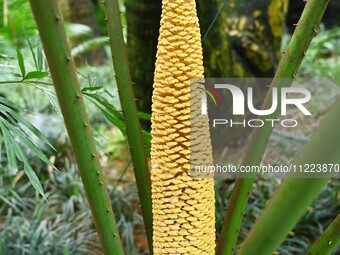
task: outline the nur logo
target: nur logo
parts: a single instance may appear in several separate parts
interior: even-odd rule
[[[205,87],[198,88],[206,93],[202,93],[201,103],[201,110],[202,115],[207,115],[207,93],[217,106],[216,98],[222,106],[222,99],[220,94],[215,89],[227,89],[231,93],[233,100],[233,115],[245,115],[245,105],[247,105],[249,111],[255,115],[262,116],[273,114],[279,107],[281,115],[287,115],[287,105],[293,105],[299,109],[304,115],[311,115],[304,105],[305,103],[309,102],[311,98],[311,94],[309,90],[303,88],[291,87],[276,88],[272,88],[272,106],[268,109],[256,109],[254,105],[254,95],[252,87],[248,87],[246,95],[244,95],[243,91],[238,87],[234,85],[230,84],[214,84],[214,86],[200,82],[197,82]],[[294,98],[298,93],[300,96]]]
[[[207,94],[212,99],[215,105],[216,107],[217,105],[217,100],[221,106],[223,102],[221,97],[220,95],[214,87],[208,84],[202,82],[198,82],[198,84],[200,84],[204,86],[205,87],[200,87],[197,89],[204,91],[202,92],[206,92],[202,94],[202,115],[206,115],[207,113]]]

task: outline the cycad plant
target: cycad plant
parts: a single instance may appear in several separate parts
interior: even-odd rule
[[[153,100],[151,166],[151,178],[149,172],[132,89],[125,44],[122,32],[117,0],[104,0],[113,61],[132,159],[151,253],[158,254],[215,254],[214,205],[213,180],[208,178],[202,179],[189,177],[191,155],[190,150],[202,152],[202,158],[198,159],[206,163],[212,160],[207,121],[204,127],[195,129],[195,125],[191,126],[190,111],[190,94],[189,79],[203,77],[201,40],[196,11],[195,0],[163,0],[161,25],[156,64]],[[29,0],[36,20],[55,88],[89,202],[104,253],[116,255],[124,253],[121,244],[112,210],[101,171],[73,62],[64,31],[63,20],[56,0]],[[244,255],[272,255],[283,240],[321,190],[328,180],[324,179],[286,179],[275,193],[236,254]],[[296,73],[312,39],[316,33],[328,1],[324,0],[308,0],[303,13],[288,47],[285,51],[271,87],[283,86],[277,78],[294,78]],[[334,127],[339,125],[340,101],[338,101],[324,118],[320,127],[296,160],[295,164],[314,163],[317,159],[322,163],[339,163],[340,153],[338,146],[340,138]],[[242,217],[254,179],[237,179],[231,198],[217,249],[217,254],[233,254]],[[252,133],[242,165],[259,165],[272,131],[271,126],[266,125]],[[308,254],[331,254],[339,244],[339,222],[337,218],[311,248]],[[271,94],[270,89],[263,107],[267,108]],[[200,142],[194,144],[192,137],[201,137]]]

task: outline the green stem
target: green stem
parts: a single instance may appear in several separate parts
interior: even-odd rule
[[[0,84],[21,84],[19,83],[26,84],[38,84],[50,86],[53,86],[53,84],[46,82],[37,81],[33,80],[19,80],[17,81],[0,81]]]
[[[307,210],[307,207],[311,204],[328,181],[329,174],[323,178],[306,179],[292,178],[295,177],[302,177],[297,174],[293,173],[278,188],[246,238],[242,244],[238,254],[241,255],[251,255],[255,254],[268,255],[274,254],[275,250],[284,239],[289,231],[291,230]],[[340,124],[340,96],[331,110],[323,119],[320,126],[295,161],[293,165],[318,164],[340,164],[340,152],[339,147],[340,139],[340,135],[337,128]]]
[[[122,109],[124,116],[127,136],[130,147],[131,156],[134,167],[134,170],[142,211],[149,247],[150,254],[152,254],[152,211],[151,188],[151,184],[150,175],[148,167],[143,139],[139,121],[131,79],[127,52],[122,31],[122,26],[120,18],[119,4],[117,0],[104,0],[103,3],[105,7],[107,22],[107,28],[110,40],[110,44],[112,55],[113,64],[116,76],[116,80]]]
[[[340,247],[340,214],[338,214],[338,215],[334,220],[323,233],[308,250],[305,255],[331,255],[336,249]]]
[[[295,31],[283,56],[277,71],[272,82],[271,87],[277,87],[290,86],[292,82],[282,82],[281,78],[294,78],[297,72],[305,54],[312,40],[316,33],[322,17],[329,1],[327,0],[308,0],[298,23]],[[241,224],[244,210],[247,204],[249,193],[254,182],[255,178],[245,178],[236,180],[234,189],[231,196],[222,228],[220,239],[217,249],[217,255],[228,255],[232,254],[238,235],[238,230]],[[243,160],[241,165],[248,166],[259,165],[261,161],[273,129],[270,123],[264,121],[265,125],[261,128],[254,129],[247,146]],[[270,109],[272,95],[270,89],[266,97],[263,105],[263,109]],[[272,114],[264,117],[270,119],[276,119],[277,111]]]
[[[66,126],[87,196],[94,220],[100,239],[104,254],[109,255],[122,255],[124,254],[120,239],[111,204],[101,171],[99,160],[91,130],[74,64],[70,54],[69,46],[68,46],[61,13],[59,9],[58,1],[54,0],[30,0],[31,7],[36,21],[51,74]]]

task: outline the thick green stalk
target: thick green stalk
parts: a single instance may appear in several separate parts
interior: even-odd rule
[[[277,71],[272,82],[271,87],[291,86],[287,82],[283,82],[278,78],[294,78],[310,44],[316,33],[322,17],[329,1],[327,0],[308,0],[294,33],[285,52],[284,53]],[[236,180],[234,189],[231,196],[222,228],[221,235],[217,250],[217,255],[229,255],[231,254],[237,240],[238,232],[242,219],[244,210],[246,206],[251,188],[254,182],[254,178],[245,178]],[[262,128],[255,128],[248,143],[242,163],[245,166],[259,165],[261,161],[273,129],[270,123],[267,122]],[[270,89],[263,105],[263,109],[268,109],[271,105],[271,91]],[[261,118],[276,119],[277,111],[272,114]]]
[[[120,255],[124,254],[110,201],[101,171],[101,167],[99,161],[84,103],[79,83],[74,65],[67,42],[63,21],[58,4],[57,0],[30,0],[30,2],[40,35],[51,74],[70,140],[72,145],[79,170],[89,202],[97,231],[99,235],[104,254],[109,255]]]
[[[315,242],[308,250],[305,255],[331,255],[336,249],[340,247],[340,214],[338,214],[338,215],[334,220],[328,227],[324,232]]]
[[[324,176],[326,178],[311,179],[287,178],[277,190],[260,216],[243,243],[238,253],[240,255],[251,255],[255,254],[268,255],[272,255],[275,250],[294,226],[307,210],[307,207],[311,204],[318,194],[327,183],[329,179]],[[340,96],[337,101],[329,113],[325,116],[316,132],[295,161],[293,165],[316,164],[340,164],[340,151],[339,147],[340,139],[340,135],[337,128],[340,124]],[[293,175],[289,177],[294,177],[294,173]]]
[[[152,211],[151,188],[151,184],[150,175],[146,158],[144,144],[139,121],[131,79],[127,52],[122,31],[122,27],[118,2],[117,0],[104,0],[105,9],[107,21],[107,27],[109,36],[113,63],[116,76],[116,80],[122,109],[124,116],[127,136],[130,147],[131,156],[134,167],[134,171],[140,199],[149,247],[150,254],[152,254]]]

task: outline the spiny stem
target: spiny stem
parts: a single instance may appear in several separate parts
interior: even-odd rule
[[[299,173],[290,173],[276,191],[271,199],[242,244],[240,249],[237,255],[251,255],[255,254],[268,255],[274,254],[275,250],[285,238],[289,231],[292,229],[307,210],[307,208],[315,199],[324,186],[328,183],[328,179],[333,175],[330,173],[323,173],[323,178],[304,178],[300,179]],[[340,151],[338,148],[340,141],[340,135],[337,128],[340,124],[340,97],[338,97],[335,104],[328,113],[322,120],[320,126],[294,162],[294,165],[301,166],[315,164],[340,164]]]
[[[331,255],[336,249],[340,247],[340,214],[338,214],[338,215],[322,234],[308,250],[305,255]]]
[[[321,19],[328,4],[329,0],[309,0],[306,5],[294,33],[284,54],[274,78],[271,87],[277,87],[290,86],[291,83],[281,82],[279,78],[294,78],[303,59],[305,53],[315,35],[315,29],[319,26]],[[233,249],[236,243],[238,234],[237,231],[242,223],[242,214],[245,209],[249,196],[248,194],[254,182],[254,178],[236,179],[235,187],[231,195],[229,206],[222,227],[221,235],[217,250],[217,255],[228,255],[232,254]],[[247,166],[259,165],[260,163],[273,129],[270,123],[267,123],[261,128],[254,129],[247,146],[242,165]],[[270,109],[272,96],[270,88],[264,103],[263,109]],[[273,112],[275,113],[265,117],[271,119],[276,119],[277,111]]]
[[[152,254],[152,211],[151,188],[151,184],[150,175],[147,162],[142,134],[139,121],[131,79],[127,52],[122,31],[122,26],[120,18],[119,4],[117,0],[106,0],[104,3],[106,15],[108,34],[109,34],[112,57],[120,100],[125,122],[127,136],[130,148],[131,156],[134,167],[134,170],[142,211],[149,247],[150,254]]]
[[[62,112],[64,120],[73,149],[80,173],[88,199],[92,214],[101,243],[103,251],[105,255],[122,255],[124,254],[120,239],[118,235],[118,231],[107,190],[101,172],[101,167],[97,156],[97,152],[80,88],[74,64],[70,56],[70,50],[67,41],[62,17],[57,0],[30,0],[31,7],[36,21],[46,57]]]

